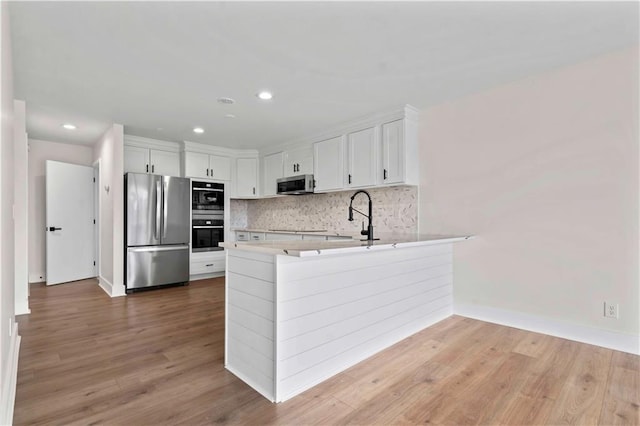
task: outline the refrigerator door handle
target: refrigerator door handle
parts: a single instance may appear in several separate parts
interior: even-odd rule
[[[163,226],[162,239],[166,238],[167,230],[167,224],[168,206],[168,202],[167,198],[163,196]],[[168,188],[168,181],[164,180],[163,187],[163,194],[167,192]]]
[[[164,246],[142,247],[128,247],[126,251],[134,253],[139,252],[160,252],[169,251],[188,250],[189,246],[187,245],[178,245],[176,246]]]
[[[162,204],[162,196],[161,181],[157,179],[156,184],[156,208],[155,223],[154,236],[156,240],[160,239],[161,214]]]

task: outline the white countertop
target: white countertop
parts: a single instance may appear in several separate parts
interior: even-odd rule
[[[380,240],[376,240],[371,243],[367,241],[354,240],[322,241],[289,240],[279,241],[260,241],[226,242],[220,244],[223,248],[258,252],[276,255],[286,255],[300,257],[356,253],[371,250],[390,250],[409,247],[457,242],[472,238],[472,236],[426,235],[399,234],[386,236],[382,235]]]

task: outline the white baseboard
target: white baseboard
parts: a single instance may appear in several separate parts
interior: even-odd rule
[[[35,273],[29,273],[29,275],[28,279],[30,284],[33,283],[38,283],[45,282],[46,280],[46,276],[44,272],[37,272]]]
[[[101,287],[110,297],[117,297],[126,296],[126,292],[123,285],[118,285],[120,286],[115,286],[108,280],[101,276],[97,277],[100,288]]]
[[[30,309],[28,304],[28,300],[23,300],[25,301],[20,301],[16,303],[15,310],[15,315],[19,315],[30,314]]]
[[[2,384],[0,404],[0,425],[11,425],[13,421],[13,416],[15,401],[19,355],[20,341],[20,337],[18,334],[18,324],[14,322],[12,336],[8,353],[8,358],[6,364],[6,381]]]
[[[97,277],[99,286],[105,291],[105,293],[111,297],[112,289],[112,283],[103,277],[99,276]]]
[[[553,336],[634,354],[640,355],[640,336],[636,335],[595,328],[518,312],[504,310],[486,306],[454,303],[454,314],[475,319]]]
[[[111,297],[119,297],[126,296],[126,291],[124,285],[112,285],[112,292]]]
[[[210,273],[206,274],[190,275],[189,282],[194,281],[208,279],[213,278],[222,277],[226,276],[224,271],[220,272]]]

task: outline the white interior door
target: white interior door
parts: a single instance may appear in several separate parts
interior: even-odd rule
[[[71,164],[54,161],[46,161],[46,271],[47,285],[57,284],[91,277],[95,276],[94,255],[95,247],[94,238],[94,185],[93,181],[94,171],[92,167]]]

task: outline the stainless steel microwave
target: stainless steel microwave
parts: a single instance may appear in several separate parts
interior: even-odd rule
[[[302,175],[281,178],[277,178],[277,194],[290,195],[300,195],[314,192],[314,180],[312,174],[308,174]]]

